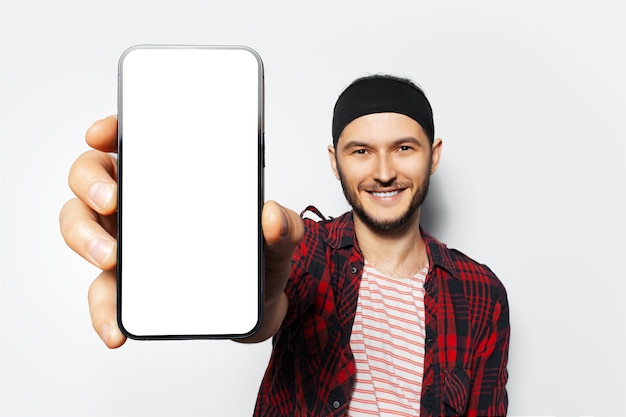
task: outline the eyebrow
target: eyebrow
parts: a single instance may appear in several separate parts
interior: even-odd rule
[[[423,148],[423,144],[421,144],[417,138],[410,136],[409,137],[405,137],[397,139],[392,142],[392,146],[398,146],[403,144],[410,143]],[[371,147],[370,143],[364,141],[356,140],[351,140],[343,146],[343,149],[347,149],[357,147]]]

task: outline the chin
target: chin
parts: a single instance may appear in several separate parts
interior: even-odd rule
[[[353,207],[354,212],[367,227],[378,232],[388,233],[401,232],[411,227],[416,213],[413,211],[407,211],[399,215],[393,216],[375,216],[363,210],[359,207]]]

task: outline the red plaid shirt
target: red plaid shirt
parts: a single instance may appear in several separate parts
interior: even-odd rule
[[[305,218],[306,232],[292,259],[292,274],[285,291],[289,299],[289,310],[281,328],[274,338],[272,355],[259,391],[254,415],[260,417],[295,416],[346,416],[350,402],[356,369],[349,342],[356,310],[359,287],[364,261],[355,237],[352,213],[347,213],[338,218],[317,222]],[[458,251],[450,249],[422,231],[427,248],[429,269],[425,284],[426,340],[420,415],[424,417],[437,416],[506,416],[508,401],[505,385],[509,376],[506,369],[509,341],[509,312],[505,288],[488,267],[477,263]]]

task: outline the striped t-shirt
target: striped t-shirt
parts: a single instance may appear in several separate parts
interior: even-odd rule
[[[403,416],[410,415],[419,416],[424,360],[425,325],[424,292],[423,288],[428,267],[410,278],[393,278],[383,275],[366,261],[360,286],[356,313],[350,343],[356,362],[356,380],[349,410],[349,417],[374,416]]]

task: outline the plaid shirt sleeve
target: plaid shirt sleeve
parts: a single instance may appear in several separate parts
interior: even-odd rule
[[[347,275],[345,270],[352,271],[352,265],[348,258],[354,249],[350,248],[340,251],[331,251],[326,243],[328,224],[315,222],[305,218],[305,235],[293,255],[291,276],[285,289],[289,302],[288,311],[280,329],[273,339],[273,348],[271,358],[260,388],[254,415],[260,417],[297,416],[320,416],[343,415],[349,400],[355,368],[346,352],[349,316],[340,315],[341,305],[337,306],[336,280]],[[356,290],[352,304],[356,309]],[[339,224],[344,225],[349,223],[345,218]]]

